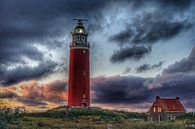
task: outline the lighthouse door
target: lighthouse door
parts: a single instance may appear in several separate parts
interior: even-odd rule
[[[87,106],[85,98],[81,103],[82,107],[86,107]]]
[[[86,107],[87,106],[86,101],[86,96],[87,95],[83,94],[83,98],[81,103],[82,107]]]

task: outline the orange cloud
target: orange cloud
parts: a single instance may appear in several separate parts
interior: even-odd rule
[[[0,99],[11,98],[16,99],[16,101],[21,102],[25,105],[32,106],[38,106],[42,105],[43,106],[47,106],[49,102],[50,103],[54,103],[58,104],[66,102],[67,98],[67,93],[66,89],[67,85],[65,80],[57,80],[50,83],[44,84],[40,84],[35,80],[33,80],[31,81],[19,84],[18,86],[7,87],[3,88],[0,89]]]

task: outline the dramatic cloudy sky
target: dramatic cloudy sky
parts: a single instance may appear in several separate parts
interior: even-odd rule
[[[19,106],[25,106],[30,110],[42,110],[61,105],[67,105],[67,87],[69,56],[69,44],[71,41],[71,32],[76,23],[71,19],[76,18],[85,18],[89,20],[85,25],[89,33],[89,41],[91,45],[91,88],[92,102],[93,106],[100,106],[105,108],[135,111],[147,111],[149,107],[157,95],[163,97],[174,98],[178,95],[188,111],[195,111],[195,36],[195,1],[191,0],[54,0],[19,0],[15,1],[11,0],[0,0],[0,105],[12,107]]]

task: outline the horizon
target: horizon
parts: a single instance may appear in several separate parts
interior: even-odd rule
[[[69,46],[72,39],[71,32],[76,25],[74,18],[84,18],[89,21],[85,23],[88,33],[88,40],[90,44],[90,82],[91,106],[100,107],[106,109],[121,110],[135,112],[145,112],[149,110],[156,96],[164,98],[173,98],[180,97],[180,100],[188,112],[195,112],[195,106],[195,40],[194,36],[195,30],[195,1],[191,0],[170,0],[172,1],[162,0],[155,1],[151,0],[143,1],[130,0],[132,1],[124,0],[119,1],[115,0],[93,0],[89,1],[81,0],[54,1],[50,0],[41,1],[37,0],[33,1],[9,1],[0,1],[0,16],[1,20],[0,27],[0,107],[17,107],[25,106],[28,111],[36,111],[47,110],[55,107],[67,105],[69,51]]]

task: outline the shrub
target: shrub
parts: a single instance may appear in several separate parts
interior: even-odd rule
[[[1,109],[0,110],[0,129],[21,129],[20,124],[20,119],[19,119],[21,115],[21,114],[19,109],[3,108]]]
[[[37,126],[42,127],[48,125],[43,122],[37,122]]]
[[[177,117],[177,119],[189,119],[194,120],[195,118],[195,112],[188,112],[190,113],[185,113],[185,114]]]

